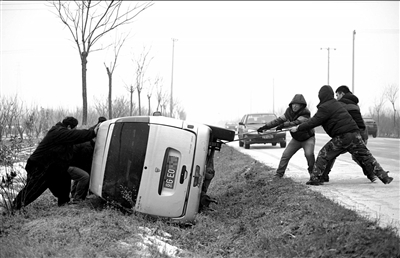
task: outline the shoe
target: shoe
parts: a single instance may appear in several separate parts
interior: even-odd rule
[[[325,182],[329,182],[329,176],[327,175],[323,175],[322,177],[322,181]]]
[[[388,176],[380,180],[385,184],[390,184],[393,180],[393,178]]]
[[[59,207],[67,206],[69,203],[70,202],[64,202],[60,203],[59,201],[58,206]]]
[[[68,203],[72,205],[73,205],[81,203],[83,200],[79,199],[75,199],[70,202]]]
[[[283,177],[283,174],[278,174],[277,172],[274,176],[274,178],[278,178],[276,179],[281,178]]]
[[[367,177],[371,182],[375,182],[376,181],[378,177],[374,175],[368,175]]]
[[[314,185],[319,186],[317,185],[322,185],[325,183],[319,180],[308,180],[310,181],[306,182],[306,185]]]

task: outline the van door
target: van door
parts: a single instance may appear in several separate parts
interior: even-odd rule
[[[150,124],[148,144],[140,186],[136,202],[135,209],[140,212],[159,216],[174,217],[178,217],[185,214],[187,197],[190,190],[190,183],[192,175],[192,169],[196,146],[196,135],[194,132],[174,127],[158,124]]]

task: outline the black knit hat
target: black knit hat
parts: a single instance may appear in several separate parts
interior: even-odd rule
[[[340,92],[345,93],[345,94],[350,92],[349,88],[345,85],[341,85],[343,86],[338,87],[335,92],[337,93]]]
[[[102,116],[98,118],[98,123],[101,123],[107,120],[105,117]]]

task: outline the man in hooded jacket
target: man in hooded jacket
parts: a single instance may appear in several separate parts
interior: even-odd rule
[[[285,171],[292,156],[301,148],[303,148],[308,165],[308,170],[311,174],[315,160],[314,152],[315,142],[315,135],[314,128],[306,131],[291,133],[292,139],[286,148],[283,153],[275,176],[279,178],[283,177]],[[276,126],[276,131],[281,130],[284,128],[296,126],[306,121],[310,118],[310,111],[308,110],[306,101],[302,94],[296,94],[290,103],[284,114],[272,121],[268,122],[257,130],[260,133],[265,130],[272,128]]]
[[[17,210],[29,204],[35,200],[48,188],[54,196],[58,198],[58,206],[62,206],[66,204],[70,201],[70,195],[71,179],[67,171],[73,154],[73,145],[88,141],[95,137],[97,128],[83,129],[77,130],[76,127],[78,123],[77,119],[73,117],[66,117],[63,121],[58,123],[50,129],[38,146],[28,159],[25,168],[27,172],[27,179],[25,187],[19,192],[13,203],[13,208]]]
[[[352,117],[355,122],[360,130],[360,134],[366,146],[367,145],[368,137],[368,133],[358,105],[359,101],[357,97],[351,92],[347,86],[343,85],[336,89],[335,93],[338,101],[343,105]],[[333,166],[336,159],[332,159],[327,166],[326,170],[324,171],[323,178],[324,182],[329,182],[329,174]],[[359,164],[362,168],[364,175],[366,175],[368,179],[372,182],[376,181],[377,177],[373,173],[369,174],[367,170],[363,165],[364,164]],[[356,162],[358,161],[352,155],[352,159]]]
[[[318,154],[310,179],[306,184],[311,185],[323,185],[323,181],[322,176],[330,160],[334,159],[343,152],[350,152],[356,160],[358,164],[362,164],[367,169],[368,173],[373,173],[385,184],[389,184],[393,179],[382,168],[370,152],[363,141],[358,126],[346,109],[335,99],[333,89],[328,85],[323,85],[319,91],[318,95],[320,102],[317,106],[318,109],[315,115],[309,120],[299,125],[290,131],[297,132],[306,131],[321,125],[325,131],[332,139],[322,147]]]

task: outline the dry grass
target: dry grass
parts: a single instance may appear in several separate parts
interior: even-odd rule
[[[30,205],[23,214],[0,217],[0,257],[170,257],[175,255],[158,251],[152,244],[146,252],[135,244],[143,242],[141,235],[160,235],[165,231],[172,236],[165,241],[179,249],[174,257],[340,257],[400,257],[400,240],[392,228],[380,228],[376,222],[372,222],[312,191],[306,185],[301,185],[289,179],[274,180],[272,169],[227,146],[223,146],[221,152],[217,152],[215,158],[216,175],[210,186],[209,194],[217,199],[219,203],[210,205],[216,211],[208,211],[198,214],[195,225],[188,227],[177,226],[164,219],[156,219],[138,214],[127,215],[109,207],[102,207],[103,203],[96,199],[87,200],[83,205],[58,208],[50,194],[43,195],[40,199]],[[151,232],[141,232],[140,227],[149,228]]]

